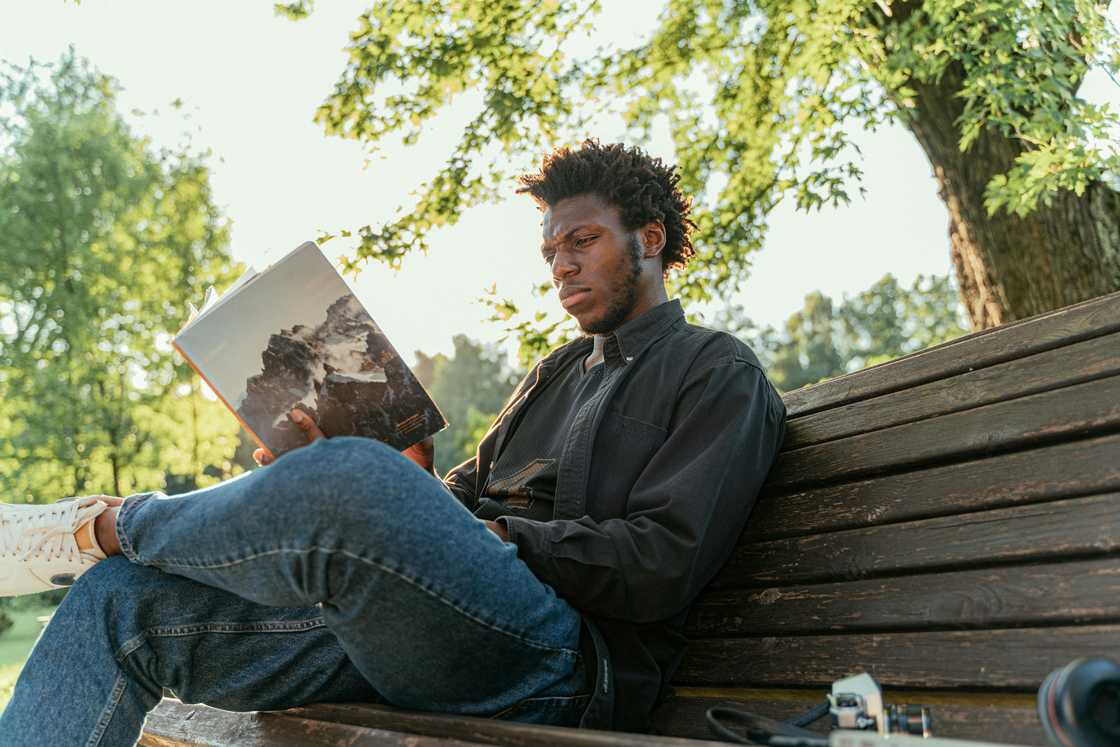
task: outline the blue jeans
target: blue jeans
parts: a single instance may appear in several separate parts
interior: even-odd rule
[[[0,745],[132,745],[138,740],[146,713],[156,706],[165,687],[182,700],[234,711],[275,710],[315,702],[375,702],[411,709],[576,726],[589,699],[580,649],[580,615],[518,560],[516,546],[495,536],[431,476],[391,448],[367,439],[334,438],[293,451],[272,464],[212,487],[170,498],[160,493],[133,494],[122,505],[116,526],[124,554],[103,560],[78,579],[38,640],[0,720]]]

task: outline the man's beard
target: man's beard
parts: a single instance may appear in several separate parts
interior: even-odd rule
[[[623,260],[628,263],[627,272],[621,275],[614,281],[609,289],[610,302],[605,314],[601,319],[590,322],[582,331],[589,334],[603,334],[615,330],[631,312],[637,303],[640,285],[642,244],[636,235],[632,234],[628,243],[628,257]]]

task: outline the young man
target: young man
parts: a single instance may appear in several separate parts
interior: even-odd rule
[[[556,349],[530,371],[479,446],[477,456],[435,480],[430,446],[399,454],[369,439],[325,439],[305,417],[301,423],[314,443],[231,481],[173,498],[147,492],[122,499],[96,496],[43,506],[6,506],[0,509],[0,593],[24,593],[76,581],[36,645],[0,722],[0,744],[132,744],[166,687],[182,700],[233,710],[269,710],[322,701],[361,701],[529,722],[642,731],[684,652],[683,624],[689,604],[729,556],[783,437],[785,409],[749,349],[731,336],[687,324],[678,302],[666,298],[665,273],[691,257],[689,203],[678,191],[676,171],[636,149],[588,141],[578,150],[558,150],[521,183],[544,211],[542,254],[562,304],[588,335]]]

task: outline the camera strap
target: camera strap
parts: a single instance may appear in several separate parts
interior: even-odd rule
[[[705,717],[711,731],[722,740],[738,744],[757,745],[768,745],[772,747],[815,747],[828,744],[828,738],[803,728],[829,713],[829,701],[824,702],[798,717],[784,721],[780,721],[728,706],[715,706],[706,710]],[[720,720],[727,721],[738,721],[745,727],[746,737],[741,736]]]

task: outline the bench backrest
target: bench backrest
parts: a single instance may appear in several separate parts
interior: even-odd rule
[[[734,555],[696,604],[688,623],[690,647],[675,680],[678,694],[660,709],[656,721],[664,733],[707,737],[702,708],[725,701],[782,718],[822,699],[834,679],[867,670],[885,687],[888,702],[930,703],[943,735],[1045,744],[1033,710],[1033,694],[1049,672],[1082,655],[1120,655],[1120,294],[1113,294],[1026,321],[990,330],[786,395],[790,419],[786,441]]]

